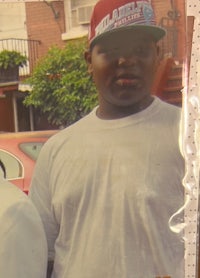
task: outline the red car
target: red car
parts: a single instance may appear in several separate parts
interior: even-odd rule
[[[11,133],[0,133],[0,160],[4,163],[6,170],[6,178],[11,182],[17,186],[26,193],[28,193],[33,170],[36,160],[43,145],[47,140],[51,136],[59,130],[48,130],[44,131],[21,132]]]

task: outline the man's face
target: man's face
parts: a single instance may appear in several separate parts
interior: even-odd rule
[[[98,42],[89,53],[86,54],[86,59],[88,63],[88,70],[92,75],[99,94],[99,109],[102,115],[109,118],[109,110],[112,115],[112,111],[127,111],[127,115],[139,111],[139,107],[144,106],[148,99],[151,99],[150,92],[158,61],[158,48],[155,42],[151,38],[150,36],[142,32],[134,31],[128,31],[118,32],[108,36]]]

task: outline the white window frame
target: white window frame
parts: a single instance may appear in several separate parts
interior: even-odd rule
[[[70,40],[80,38],[88,35],[88,24],[80,24],[80,25],[76,27],[72,27],[72,18],[71,9],[72,11],[71,5],[71,1],[74,1],[72,0],[64,0],[65,19],[66,32],[62,34],[62,40]],[[97,0],[88,0],[88,4],[82,6],[87,6],[94,5]]]

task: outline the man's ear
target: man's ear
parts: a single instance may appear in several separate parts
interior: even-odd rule
[[[158,43],[156,45],[157,50],[157,54],[160,55],[160,47]]]
[[[157,43],[156,47],[157,57],[158,62],[159,62],[161,58],[161,54],[160,47]]]
[[[156,45],[156,62],[155,66],[156,64],[156,69],[157,69],[159,65],[161,60],[161,56],[160,47],[159,45]]]
[[[85,51],[84,55],[86,63],[87,63],[88,68],[88,72],[91,76],[93,72],[92,63],[92,54],[90,50],[86,50],[88,51]]]

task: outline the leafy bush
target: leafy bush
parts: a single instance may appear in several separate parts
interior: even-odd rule
[[[24,103],[27,105],[32,105],[38,108],[48,116],[48,121],[52,124],[67,126],[81,118],[90,111],[97,103],[97,98],[96,89],[88,73],[86,63],[84,57],[84,53],[86,46],[86,39],[76,41],[68,42],[65,48],[61,49],[55,45],[48,51],[47,55],[40,60],[35,68],[32,76],[27,81],[32,87],[32,91],[25,99]]]
[[[0,52],[0,68],[6,69],[10,67],[13,68],[17,66],[21,67],[25,65],[26,65],[27,61],[27,57],[16,51],[15,51],[4,50]]]

